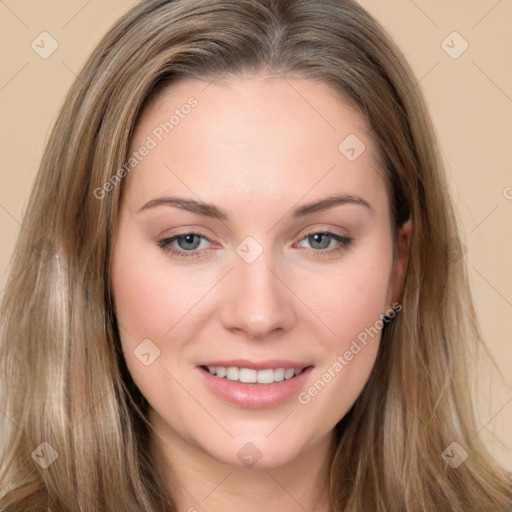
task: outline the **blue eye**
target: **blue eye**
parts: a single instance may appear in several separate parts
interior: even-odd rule
[[[179,234],[172,237],[163,239],[158,241],[158,245],[166,252],[170,253],[178,257],[184,258],[195,257],[199,257],[201,254],[197,249],[202,239],[209,241],[209,239],[201,233],[189,232]],[[172,244],[178,243],[179,247],[178,249]]]
[[[201,233],[195,232],[185,232],[166,238],[157,241],[157,245],[165,252],[182,259],[200,257],[207,248],[200,248],[201,242],[203,240],[211,242],[207,236]],[[353,240],[353,238],[326,231],[314,231],[305,235],[302,240],[308,239],[312,247],[306,249],[315,256],[324,257],[334,253],[338,253],[349,247]],[[337,246],[333,247],[330,245],[333,240]]]
[[[312,247],[312,249],[321,249],[313,251],[314,256],[322,256],[340,252],[349,247],[353,240],[352,238],[336,234],[337,233],[319,231],[315,231],[305,235],[305,237],[301,240],[308,240]],[[332,241],[338,244],[337,246],[329,247]]]

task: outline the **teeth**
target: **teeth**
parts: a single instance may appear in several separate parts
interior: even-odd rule
[[[286,369],[284,377],[286,378],[284,379],[289,379],[295,376],[295,370],[293,369]]]
[[[226,378],[230,380],[238,380],[239,376],[239,369],[236,367],[228,367],[226,370]]]
[[[228,367],[229,368],[222,367],[208,366],[209,373],[218,377],[240,382],[245,383],[250,383],[271,384],[275,382],[279,382],[284,380],[288,380],[302,373],[302,369],[287,369],[283,368],[258,370],[246,368]]]
[[[257,382],[258,372],[258,371],[254,369],[250,369],[242,368],[239,371],[238,379],[240,382],[247,383],[253,383]]]
[[[280,369],[273,370],[274,376],[274,381],[279,382],[284,380],[286,371],[284,368],[278,368]]]

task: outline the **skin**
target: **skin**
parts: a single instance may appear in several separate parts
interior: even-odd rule
[[[133,137],[131,151],[139,149],[154,129],[192,96],[199,102],[125,179],[111,270],[115,306],[124,354],[133,379],[150,404],[149,419],[154,429],[151,447],[156,466],[162,470],[179,511],[206,510],[280,511],[327,510],[326,502],[319,500],[335,427],[358,398],[373,368],[380,340],[380,332],[307,404],[300,404],[296,395],[277,407],[252,410],[227,403],[210,391],[198,376],[197,365],[206,360],[237,358],[254,359],[281,358],[307,362],[315,365],[304,389],[311,387],[349,348],[353,340],[366,328],[374,325],[399,297],[406,268],[411,229],[409,222],[401,229],[398,258],[394,264],[390,207],[376,151],[366,120],[329,86],[311,80],[258,74],[233,76],[208,84],[198,80],[183,81],[166,88],[145,109]],[[229,214],[229,220],[215,219],[165,204],[137,211],[150,200],[170,194],[215,204]],[[356,204],[343,204],[296,219],[289,214],[292,208],[336,194],[354,194],[367,200],[372,209]],[[157,240],[198,230],[209,238],[173,241],[174,249],[200,253],[198,258],[181,259],[159,248]],[[350,134],[355,134],[367,147],[355,161],[349,161],[337,147]],[[252,264],[239,257],[235,248],[249,235],[264,249]],[[146,367],[133,352],[147,338],[161,351],[159,357]],[[263,456],[254,467],[245,467],[236,455],[250,441]],[[307,236],[310,231],[353,237],[353,243],[344,249],[334,238],[316,240]]]

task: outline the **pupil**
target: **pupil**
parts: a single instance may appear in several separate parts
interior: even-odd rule
[[[197,237],[197,235],[193,234],[189,234],[181,237],[183,239],[184,239],[186,244],[193,244],[194,238],[195,237]],[[184,247],[189,249],[193,248],[197,248],[195,247]]]
[[[317,234],[312,235],[315,242],[319,242],[318,238],[324,237],[324,241],[329,239],[329,236],[319,233],[315,233]],[[324,243],[322,244],[320,239],[320,243],[321,247],[319,248],[324,248],[328,247],[329,243],[327,241],[327,244]]]

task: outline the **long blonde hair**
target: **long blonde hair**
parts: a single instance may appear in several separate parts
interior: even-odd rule
[[[410,216],[413,221],[413,234],[400,314],[383,330],[381,346],[370,379],[354,405],[338,425],[327,486],[331,510],[347,512],[504,511],[512,504],[511,480],[487,452],[478,436],[467,370],[477,347],[483,345],[474,310],[463,258],[453,256],[460,236],[449,194],[434,130],[421,92],[406,60],[381,26],[353,0],[149,0],[140,2],[117,22],[95,49],[68,94],[49,139],[27,207],[13,256],[1,309],[0,370],[0,487],[4,492],[0,505],[3,511],[176,511],[172,498],[149,457],[148,441],[151,431],[145,416],[147,402],[133,383],[124,362],[112,303],[110,261],[123,185],[122,179],[98,200],[98,192],[124,165],[133,131],[142,109],[158,89],[182,78],[212,78],[249,69],[320,80],[336,89],[364,114],[381,153],[396,229]],[[441,455],[449,447],[463,448],[469,457],[455,470]]]

